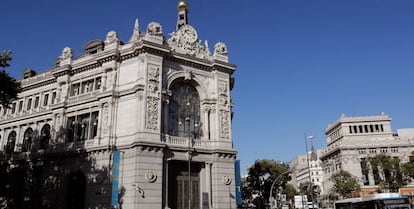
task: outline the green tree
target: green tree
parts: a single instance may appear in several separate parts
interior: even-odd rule
[[[414,150],[409,157],[409,162],[404,163],[403,166],[403,167],[405,174],[411,178],[414,178]]]
[[[360,186],[358,182],[358,178],[354,176],[348,172],[341,169],[338,173],[334,174],[330,177],[330,181],[334,182],[333,183],[333,187],[332,188],[333,192],[344,198],[346,198],[350,197],[352,192],[357,192],[361,190]]]
[[[3,105],[4,107],[8,107],[11,101],[17,98],[18,95],[21,91],[21,87],[19,82],[18,82],[6,72],[3,68],[10,66],[8,62],[12,60],[11,53],[11,51],[3,51],[0,55],[0,105]]]
[[[296,189],[295,188],[292,184],[285,184],[285,187],[282,189],[282,193],[285,194],[286,194],[286,198],[287,202],[294,202],[294,197],[297,193]]]
[[[244,201],[248,202],[252,202],[259,208],[265,208],[265,206],[268,202],[270,189],[273,182],[278,178],[274,186],[273,193],[273,198],[277,191],[277,189],[282,188],[282,192],[285,187],[286,182],[290,180],[290,176],[288,174],[289,168],[288,164],[267,159],[261,160],[256,160],[254,164],[249,169],[247,177],[243,180],[242,194]]]
[[[404,167],[401,163],[399,158],[389,156],[381,154],[382,155],[377,155],[368,159],[371,165],[374,174],[374,178],[377,179],[380,191],[388,188],[392,192],[397,192],[400,188],[405,186],[409,183],[410,179],[410,174],[407,173],[407,168],[410,166],[408,165]]]

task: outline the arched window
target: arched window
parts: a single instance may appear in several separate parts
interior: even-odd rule
[[[40,149],[46,149],[49,144],[50,136],[50,126],[49,124],[45,124],[41,130],[40,139]]]
[[[22,152],[26,152],[30,151],[32,142],[33,129],[32,128],[28,128],[25,132],[24,135],[22,147]]]
[[[168,133],[173,136],[187,137],[191,137],[195,139],[199,138],[201,133],[200,130],[201,123],[200,122],[200,102],[199,95],[197,91],[194,86],[188,83],[179,82],[172,85],[171,88],[172,96],[170,100],[169,107],[169,128]]]
[[[17,135],[15,131],[13,131],[9,134],[5,150],[6,154],[12,154],[10,153],[14,152],[15,145],[16,141],[16,137]]]

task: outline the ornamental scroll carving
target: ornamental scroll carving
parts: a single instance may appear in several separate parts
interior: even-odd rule
[[[226,94],[227,92],[227,86],[226,82],[220,81],[219,84],[219,89],[220,93],[222,93]]]
[[[146,111],[147,109],[146,122],[146,127],[147,129],[158,130],[158,112],[160,100],[161,99],[155,96],[148,96],[147,98]],[[158,66],[150,65],[148,66],[147,79],[147,89],[150,94],[158,92],[159,88],[159,81],[160,69]]]
[[[228,105],[227,89],[227,85],[226,82],[220,81],[218,85],[219,91],[219,102],[220,106],[224,107]]]
[[[103,107],[103,113],[102,117],[103,121],[103,126],[102,130],[103,134],[107,134],[108,133],[109,121],[109,109],[108,104],[105,104]]]
[[[159,68],[156,66],[149,66],[148,71],[148,76],[149,80],[154,80],[158,81],[159,73]]]
[[[146,109],[147,109],[146,123],[146,127],[147,129],[158,130],[158,114],[159,98],[155,97],[148,96],[147,99],[147,105]]]
[[[220,133],[220,137],[225,138],[229,138],[230,136],[230,130],[229,123],[230,125],[229,116],[229,111],[225,110],[220,110],[220,129],[221,127]]]

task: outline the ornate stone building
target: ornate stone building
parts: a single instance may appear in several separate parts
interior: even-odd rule
[[[393,133],[391,127],[391,119],[383,113],[377,116],[351,117],[347,117],[343,115],[334,123],[328,126],[326,130],[327,142],[327,146],[320,157],[324,175],[323,189],[328,193],[332,187],[332,182],[328,180],[333,174],[337,173],[341,169],[349,172],[358,178],[362,189],[362,195],[376,191],[380,180],[387,177],[381,174],[379,170],[371,167],[368,160],[371,157],[381,154],[398,158],[403,162],[408,162],[411,154],[414,150],[414,129],[398,129],[397,133]],[[400,193],[412,195],[413,189],[410,189],[411,185],[406,188],[400,189]]]
[[[232,102],[230,93],[234,82],[232,75],[236,69],[235,65],[229,63],[226,44],[218,42],[211,53],[208,44],[199,42],[196,30],[188,23],[188,4],[182,0],[178,5],[178,17],[176,31],[167,37],[159,23],[151,21],[143,33],[136,19],[131,38],[126,42],[122,42],[115,31],[109,32],[104,41],[92,40],[84,46],[84,53],[76,57],[70,48],[65,47],[53,68],[37,74],[27,69],[21,82],[23,90],[18,99],[13,102],[10,108],[0,107],[0,157],[1,165],[0,203],[11,208],[67,208],[88,209],[118,207],[125,209],[166,208],[178,209],[191,208],[236,208],[234,183],[236,151],[233,146],[231,126],[232,114]]]

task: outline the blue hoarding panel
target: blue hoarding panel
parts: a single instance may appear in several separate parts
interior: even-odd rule
[[[119,175],[120,157],[120,153],[119,151],[115,151],[113,154],[113,158],[112,177],[112,194],[111,205],[115,207],[119,206],[118,205],[118,193],[119,179]]]
[[[240,166],[240,162],[241,161],[237,160],[235,162],[235,177],[236,195],[236,203],[237,205],[241,205],[242,203],[242,188],[241,181]]]

